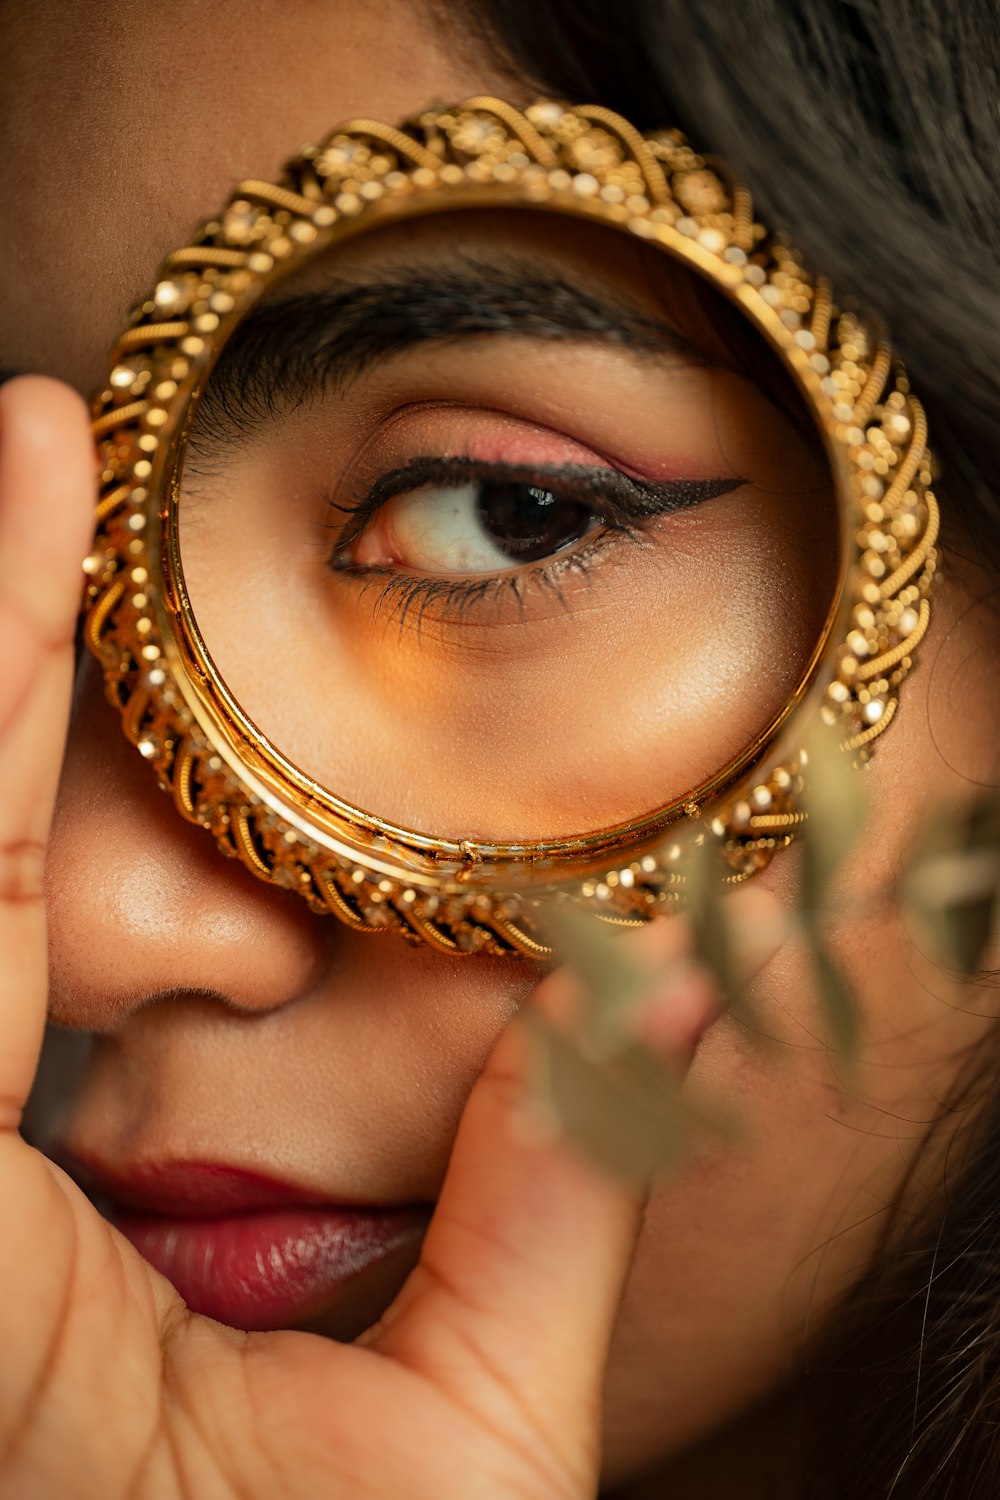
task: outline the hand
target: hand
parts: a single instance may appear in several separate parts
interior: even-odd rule
[[[66,732],[81,559],[89,544],[94,462],[85,409],[74,393],[50,380],[12,381],[0,391],[0,784],[0,1350],[0,1495],[5,1500],[169,1500],[173,1496],[402,1500],[582,1500],[597,1493],[602,1378],[609,1335],[638,1229],[640,1194],[601,1177],[562,1143],[527,1131],[520,1109],[528,1041],[516,1024],[505,1030],[467,1101],[441,1196],[417,1268],[379,1325],[350,1347],[302,1333],[241,1334],[189,1313],[175,1292],[95,1210],[72,1182],[17,1134],[37,1063],[46,1011],[46,944],[42,876],[46,841]],[[568,981],[557,973],[542,982],[535,999],[557,1017]],[[682,943],[682,924],[663,924],[668,948]]]

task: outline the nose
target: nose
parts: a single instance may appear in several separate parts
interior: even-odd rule
[[[118,1026],[132,1010],[158,994],[185,991],[222,996],[230,1006],[252,1012],[283,1006],[309,991],[327,958],[334,924],[313,916],[299,899],[259,882],[241,866],[220,856],[208,835],[182,821],[122,732],[117,717],[104,701],[95,664],[87,659],[81,665],[48,861],[47,888],[51,961],[50,1016],[58,1024],[98,1031]]]
[[[500,1031],[535,982],[534,966],[511,959],[457,958],[406,946],[395,938],[354,933],[331,917],[313,915],[299,897],[262,882],[219,854],[207,833],[184,822],[127,740],[88,660],[81,671],[48,863],[47,893],[50,916],[50,1019],[63,1027],[99,1035],[83,1062],[81,1080],[55,1080],[57,1112],[70,1108],[67,1138],[103,1157],[179,1157],[264,1164],[281,1176],[314,1184],[334,1197],[390,1202],[427,1201],[438,1194],[464,1101]],[[39,1104],[39,1137],[51,1135],[51,1121]]]

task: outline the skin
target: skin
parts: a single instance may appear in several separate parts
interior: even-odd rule
[[[13,1494],[147,1495],[354,1494],[446,1493],[549,1498],[592,1494],[600,1447],[605,1478],[630,1497],[782,1494],[790,1419],[781,1389],[869,1258],[904,1173],[963,1063],[993,1024],[988,992],[950,978],[905,927],[893,895],[900,853],[925,807],[999,775],[983,662],[995,659],[994,581],[952,529],[932,627],[897,720],[867,774],[870,831],[845,870],[829,938],[860,999],[865,1036],[857,1070],[848,1078],[822,1038],[808,965],[796,940],[748,960],[758,1032],[726,1015],[702,1038],[689,1083],[740,1111],[742,1145],[705,1144],[645,1202],[589,1173],[564,1146],[513,1126],[525,1068],[522,1036],[506,1022],[523,1002],[565,1011],[565,983],[510,963],[460,962],[356,937],[217,859],[207,839],[178,820],[103,704],[91,665],[82,666],[58,797],[71,663],[69,648],[92,479],[82,405],[65,386],[27,382],[0,395],[0,598],[6,672],[0,709],[1,897],[0,1195],[13,1212],[0,1249],[0,1487]],[[169,9],[46,5],[0,9],[7,73],[0,158],[1,259],[0,360],[86,390],[101,377],[103,350],[161,254],[241,176],[273,176],[290,148],[354,114],[399,119],[431,99],[516,90],[495,66],[400,3],[257,7],[212,51],[214,16],[183,0]],[[47,1003],[50,1020],[97,1038],[64,1127],[70,1140],[114,1159],[194,1154],[282,1171],[335,1196],[442,1197],[422,1264],[387,1323],[357,1349],[289,1333],[249,1339],[185,1315],[170,1290],[97,1217],[77,1190],[14,1135],[33,1073]],[[752,931],[792,904],[796,862],[788,856],[737,898]],[[681,983],[651,997],[665,1053],[675,1056],[691,991]],[[677,922],[640,935],[664,965],[685,948]],[[930,1153],[915,1188],[926,1205],[940,1188],[940,1162]],[[766,1400],[770,1417],[743,1418]]]

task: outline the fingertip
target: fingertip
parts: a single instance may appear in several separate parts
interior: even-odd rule
[[[89,440],[89,413],[84,397],[64,382],[49,376],[38,374],[27,374],[14,377],[0,384],[0,412],[5,420],[15,415],[26,442],[51,439],[53,426],[63,431],[85,436]]]
[[[74,389],[48,376],[28,375],[14,378],[0,386],[0,588],[12,607],[47,641],[62,640],[75,619],[82,580],[81,564],[91,542],[96,491],[96,459],[86,403]]]
[[[0,472],[5,497],[13,487],[31,483],[35,475],[48,486],[64,494],[70,484],[78,491],[85,477],[90,500],[98,461],[91,433],[89,409],[83,397],[68,384],[48,376],[31,374],[14,377],[0,385]]]

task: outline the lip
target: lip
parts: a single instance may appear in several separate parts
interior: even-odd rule
[[[63,1152],[53,1153],[84,1188],[107,1219],[172,1284],[191,1310],[247,1332],[306,1327],[344,1341],[355,1337],[385,1312],[416,1262],[433,1205],[335,1202],[308,1188],[242,1168],[202,1161],[151,1162],[113,1168]]]
[[[242,1167],[208,1161],[175,1159],[134,1163],[126,1167],[108,1164],[95,1157],[58,1149],[50,1153],[91,1196],[111,1199],[117,1204],[153,1215],[174,1215],[180,1217],[218,1217],[250,1210],[276,1208],[290,1204],[317,1206],[338,1201],[299,1184]]]

